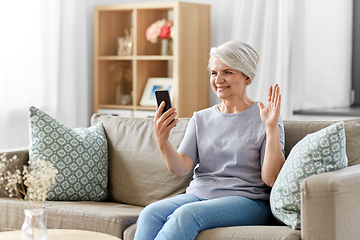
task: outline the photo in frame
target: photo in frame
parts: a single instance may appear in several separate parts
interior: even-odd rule
[[[161,77],[157,78],[149,78],[147,81],[140,103],[141,106],[156,106],[155,90],[168,90],[170,95],[171,101],[173,101],[173,79],[171,78],[164,78]]]

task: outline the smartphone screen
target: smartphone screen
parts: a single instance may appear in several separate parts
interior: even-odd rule
[[[156,98],[157,102],[157,106],[159,107],[162,101],[166,101],[164,102],[166,103],[164,108],[162,114],[166,112],[166,111],[172,107],[170,97],[168,90],[156,90],[155,93]]]

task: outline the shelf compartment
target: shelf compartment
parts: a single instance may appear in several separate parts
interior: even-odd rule
[[[137,77],[136,86],[135,99],[136,107],[140,109],[144,108],[144,109],[148,110],[148,108],[139,105],[142,95],[146,85],[147,81],[150,77],[161,77],[172,78],[172,70],[171,72],[173,61],[157,60],[147,61],[149,60],[138,60],[137,63]]]
[[[130,108],[132,107],[133,99],[132,93],[133,85],[133,78],[132,61],[123,60],[125,61],[99,61],[99,81],[102,83],[97,86],[99,88],[95,90],[97,90],[99,94],[99,105],[122,105],[127,106]],[[119,94],[122,94],[121,98]]]
[[[99,56],[113,55],[117,55],[118,43],[118,38],[126,36],[125,31],[126,29],[130,31],[133,27],[132,21],[133,11],[129,10],[124,10],[120,11],[103,11],[99,12],[99,20],[98,25],[99,23],[99,29],[97,34],[99,39]]]
[[[157,43],[152,43],[146,39],[146,29],[152,24],[158,20],[164,19],[168,20],[172,20],[172,14],[173,10],[170,8],[165,8],[161,9],[138,9],[137,12],[137,55],[161,55],[161,39],[159,39]]]

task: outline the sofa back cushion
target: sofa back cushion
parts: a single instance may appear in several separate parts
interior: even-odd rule
[[[284,121],[285,141],[285,157],[287,157],[291,150],[295,145],[298,142],[308,134],[313,133],[330,125],[338,121]],[[348,165],[350,166],[360,164],[360,118],[357,118],[343,121],[345,126],[346,148],[346,152],[348,159]]]
[[[192,179],[192,172],[185,176],[180,178],[169,172],[155,141],[154,130],[154,120],[145,118],[127,118],[109,115],[104,115],[94,114],[91,121],[92,125],[99,123],[103,123],[108,142],[109,160],[109,183],[108,187],[109,195],[109,200],[129,204],[140,206],[145,206],[152,202],[184,192],[189,183]],[[176,127],[172,129],[169,139],[175,149],[177,150],[184,135],[189,119],[185,118],[179,120]]]

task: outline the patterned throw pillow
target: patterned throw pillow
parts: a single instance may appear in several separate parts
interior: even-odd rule
[[[340,122],[329,126],[319,131],[306,136],[293,147],[275,182],[270,195],[270,203],[272,212],[275,217],[286,225],[290,226],[294,229],[300,229],[300,211],[301,207],[300,190],[300,185],[303,180],[309,176],[339,169],[347,167],[346,145],[344,123]]]
[[[88,128],[82,128],[72,129],[66,125],[50,116],[37,108],[31,107],[29,111],[30,140],[29,153],[30,158],[43,156],[47,160],[52,162],[58,171],[54,184],[48,194],[48,200],[81,201],[100,201],[105,200],[107,196],[108,172],[108,156],[107,141],[103,127],[101,123]]]

